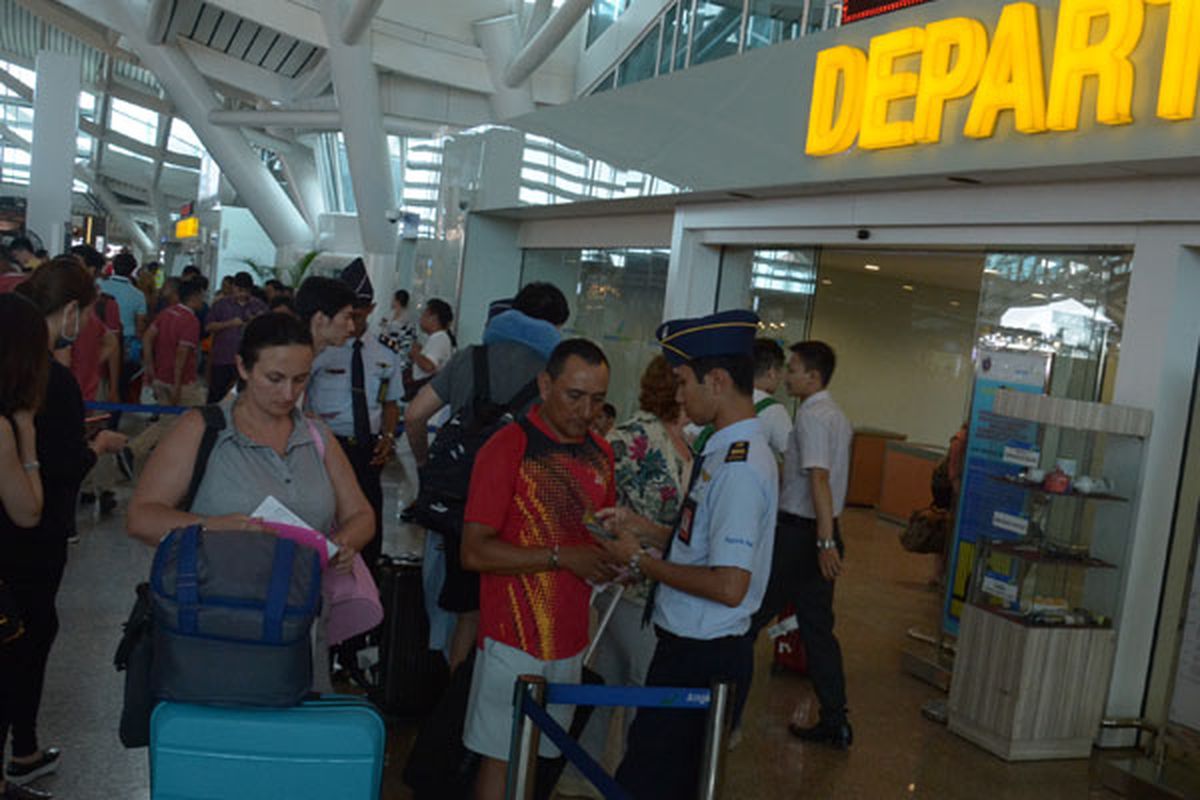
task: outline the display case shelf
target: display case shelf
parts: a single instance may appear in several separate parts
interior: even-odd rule
[[[1026,480],[1016,476],[994,476],[988,476],[994,480],[1021,488],[1048,497],[1065,497],[1089,500],[1125,502],[1129,502],[1129,498],[1109,493],[1091,492],[1080,492],[1073,489],[1067,492],[1054,492],[1044,489],[1041,483]]]
[[[1059,553],[1048,550],[1043,546],[1026,543],[993,541],[990,545],[990,553],[1019,558],[1032,563],[1051,564],[1068,568],[1101,569],[1116,569],[1117,565],[1090,556]]]

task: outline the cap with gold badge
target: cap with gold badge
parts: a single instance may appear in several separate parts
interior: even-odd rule
[[[708,357],[735,355],[752,355],[754,340],[759,331],[759,318],[755,313],[745,310],[731,310],[696,318],[670,320],[661,324],[655,334],[666,359],[675,367],[693,360]]]

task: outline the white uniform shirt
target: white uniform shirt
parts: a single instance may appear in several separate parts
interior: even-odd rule
[[[307,395],[308,407],[321,418],[337,436],[350,437],[354,435],[352,388],[352,371],[353,345],[356,339],[350,338],[342,346],[325,348],[314,360]],[[364,381],[371,432],[379,434],[383,402],[398,402],[404,392],[400,372],[396,366],[397,354],[381,344],[375,336],[368,333],[363,338],[362,354],[364,370]]]
[[[780,500],[780,510],[805,518],[816,519],[816,513],[813,505],[809,473],[810,469],[821,468],[829,472],[834,517],[840,516],[844,507],[847,488],[851,445],[853,431],[849,421],[826,389],[807,398],[797,411],[795,424],[784,460],[783,485]]]
[[[775,402],[762,409],[757,415],[763,426],[764,432],[770,446],[777,458],[782,459],[787,449],[790,434],[792,430],[792,421],[785,406],[779,402]],[[759,403],[771,396],[761,389],[755,389],[753,393],[753,399],[757,409]]]
[[[413,362],[412,374],[414,380],[420,380],[435,374],[450,359],[454,351],[453,344],[448,333],[444,330],[439,330],[430,335],[421,350],[421,355],[434,363],[435,369],[431,371],[426,371],[417,363]]]
[[[746,419],[718,431],[710,437],[701,456],[700,474],[692,487],[667,557],[671,563],[710,567],[737,567],[751,572],[750,586],[741,603],[735,608],[660,584],[658,588],[653,623],[678,636],[705,640],[743,634],[749,629],[751,617],[760,607],[769,579],[778,501],[778,482],[776,462],[757,419]]]

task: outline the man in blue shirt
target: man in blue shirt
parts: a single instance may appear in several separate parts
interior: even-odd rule
[[[662,557],[655,557],[631,532],[622,509],[598,514],[617,538],[605,547],[637,576],[644,574],[659,582],[646,609],[659,638],[646,680],[647,685],[706,687],[719,680],[734,680],[737,694],[747,691],[753,664],[752,641],[745,635],[765,593],[770,567],[778,499],[777,464],[755,413],[753,398],[754,363],[752,353],[758,318],[748,311],[729,311],[697,319],[666,321],[657,332],[659,343],[680,379],[685,412],[699,425],[712,424],[715,430],[694,462],[687,495]],[[636,798],[692,797],[697,791],[704,739],[705,715],[670,709],[639,709],[628,738],[627,754],[615,777]]]
[[[123,356],[120,391],[122,397],[128,399],[129,385],[133,377],[141,368],[142,359],[141,348],[141,339],[145,332],[148,311],[144,293],[133,284],[131,276],[137,268],[137,261],[131,254],[122,252],[112,258],[114,275],[99,282],[101,291],[110,295],[116,300],[120,313],[123,335]]]

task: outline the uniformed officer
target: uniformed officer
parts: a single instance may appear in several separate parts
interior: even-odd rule
[[[355,291],[356,300],[353,311],[354,335],[341,346],[325,348],[314,360],[308,393],[309,408],[327,423],[346,453],[362,490],[375,511],[376,535],[362,553],[368,565],[373,565],[380,555],[382,544],[382,467],[394,456],[394,433],[399,417],[399,402],[403,389],[397,364],[397,352],[387,347],[385,339],[367,335],[367,320],[373,309],[373,289],[361,259],[355,259],[339,277]]]
[[[618,538],[605,546],[636,575],[642,573],[659,582],[646,610],[659,636],[646,685],[708,687],[717,680],[733,680],[744,693],[752,670],[752,643],[745,635],[763,596],[769,576],[778,498],[777,465],[753,406],[754,365],[752,351],[759,318],[749,311],[729,311],[701,318],[665,322],[656,333],[661,346],[680,379],[683,403],[689,417],[698,424],[713,424],[716,430],[695,460],[685,501],[662,559],[647,551],[622,522],[625,510],[617,509],[598,514]],[[627,754],[617,773],[617,781],[636,798],[688,798],[696,796],[704,739],[705,714],[656,707],[639,709],[628,738]]]

